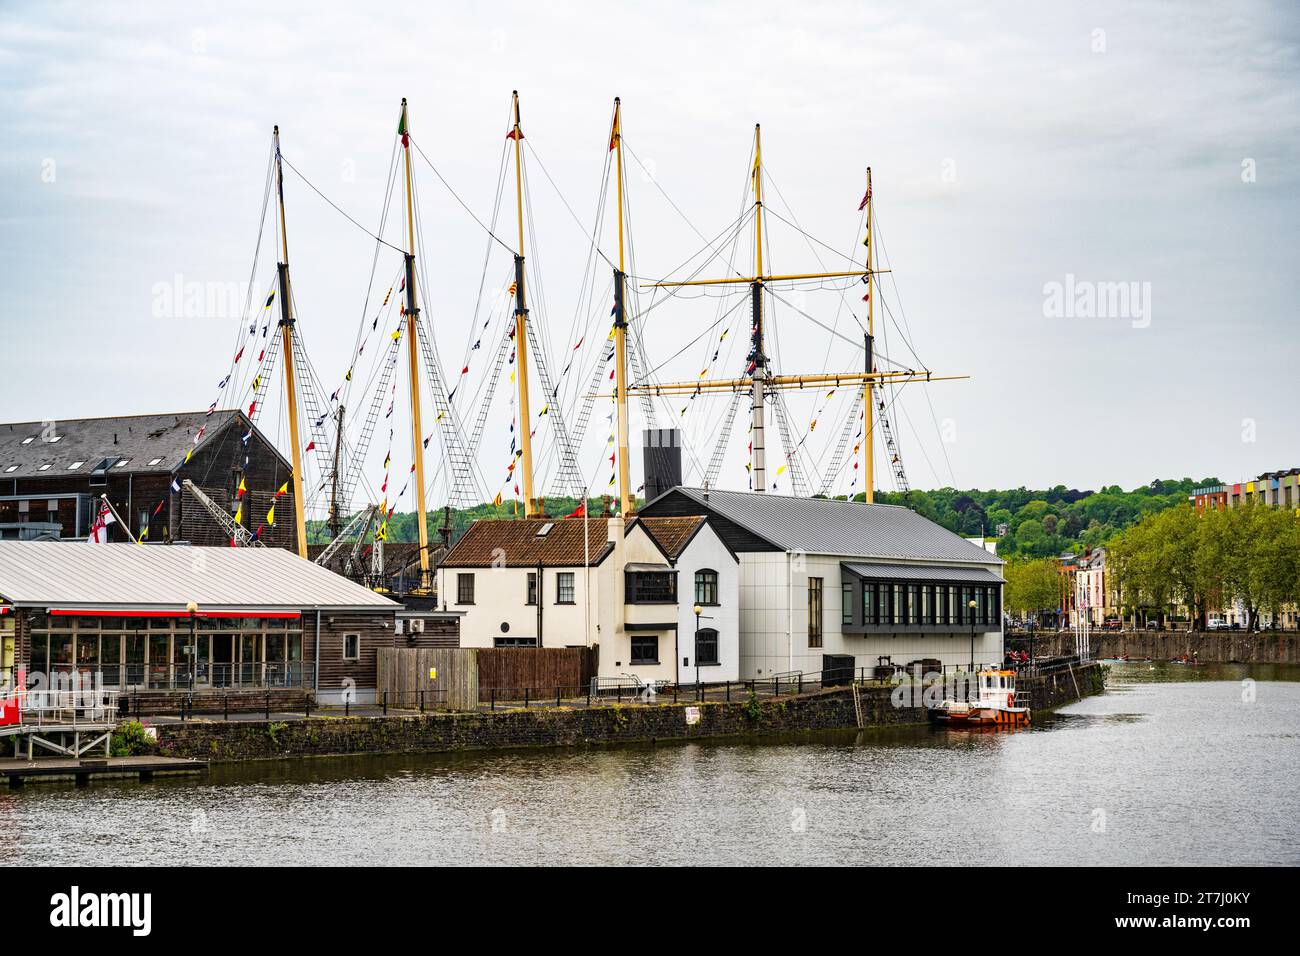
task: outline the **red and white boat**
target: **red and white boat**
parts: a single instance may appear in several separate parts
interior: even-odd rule
[[[951,726],[976,727],[992,727],[1029,725],[1030,719],[1030,708],[1021,704],[1017,697],[1015,672],[1011,670],[988,670],[977,672],[977,698],[972,701],[963,701],[947,698],[927,712],[933,722]]]

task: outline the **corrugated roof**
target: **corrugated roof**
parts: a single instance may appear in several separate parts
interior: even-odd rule
[[[934,581],[947,581],[978,584],[1002,583],[1002,579],[987,568],[963,567],[948,567],[937,565],[905,565],[876,563],[842,562],[841,567],[862,578],[875,579]]]
[[[785,551],[852,557],[989,564],[1004,563],[989,552],[905,507],[814,498],[802,498],[763,493],[710,490],[680,487],[671,489],[641,509],[642,514],[652,518],[657,504],[678,494],[705,513],[716,514]]]
[[[195,412],[59,420],[51,423],[37,422],[0,424],[0,478],[47,477],[88,474],[106,459],[114,459],[109,473],[171,472],[182,463],[200,427],[206,426],[203,444],[241,413],[236,410],[217,410],[209,417],[206,410]]]
[[[182,609],[192,600],[204,610],[243,609],[313,610],[317,608],[398,608],[396,603],[281,548],[192,547],[176,545],[141,546],[131,543],[92,545],[87,543],[0,541],[0,598],[14,605],[69,607],[114,607]]]
[[[656,517],[638,517],[635,521],[643,525],[653,539],[671,560],[676,560],[699,528],[708,519],[703,515]]]
[[[583,566],[585,555],[592,565],[599,564],[610,550],[606,520],[598,518],[581,519],[577,518],[533,519],[494,520],[481,519],[474,522],[441,563],[444,567],[536,567],[539,563],[547,567],[564,567]],[[551,526],[543,536],[538,533],[547,525]],[[587,526],[585,542],[583,528],[584,522]]]

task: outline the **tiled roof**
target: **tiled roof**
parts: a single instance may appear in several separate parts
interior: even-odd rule
[[[636,522],[642,524],[669,559],[675,561],[700,527],[707,519],[703,514],[689,516],[655,517],[637,517]]]
[[[194,547],[177,545],[92,544],[65,542],[0,541],[0,597],[15,605],[176,610],[196,601],[201,610],[248,609],[308,610],[318,608],[397,608],[394,602],[281,548]]]
[[[815,498],[802,498],[763,493],[710,490],[677,486],[642,507],[641,515],[652,518],[658,509],[667,514],[689,509],[691,513],[715,515],[788,552],[868,558],[971,563],[998,565],[1005,563],[982,548],[905,507]]]
[[[546,567],[568,567],[599,564],[612,548],[608,541],[607,520],[600,518],[588,518],[476,520],[441,563],[445,567],[535,567],[540,563]],[[546,534],[538,534],[547,526]]]
[[[207,426],[203,442],[210,440],[241,413],[235,410],[217,410],[209,417],[206,411],[193,412],[0,424],[0,478],[50,477],[88,474],[108,458],[112,474],[137,473],[171,473],[182,463],[200,427]]]

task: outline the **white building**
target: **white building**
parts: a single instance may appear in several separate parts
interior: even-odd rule
[[[905,507],[677,487],[651,501],[640,511],[643,522],[674,516],[706,516],[723,543],[740,558],[740,679],[760,678],[797,671],[820,672],[831,655],[851,655],[857,668],[927,662],[927,667],[999,664],[1003,656],[1001,559]]]
[[[438,587],[448,609],[461,612],[461,647],[598,647],[598,674],[603,678],[635,676],[642,681],[695,682],[698,667],[700,681],[737,680],[739,673],[739,561],[703,515],[644,519],[635,517],[625,529],[622,519],[535,519],[475,522],[440,565]],[[695,605],[700,605],[698,661]]]

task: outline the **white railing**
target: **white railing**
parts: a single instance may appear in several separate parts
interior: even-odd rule
[[[68,690],[31,690],[20,694],[21,727],[75,727],[83,725],[97,725],[114,724],[118,721],[119,691],[92,688]]]

